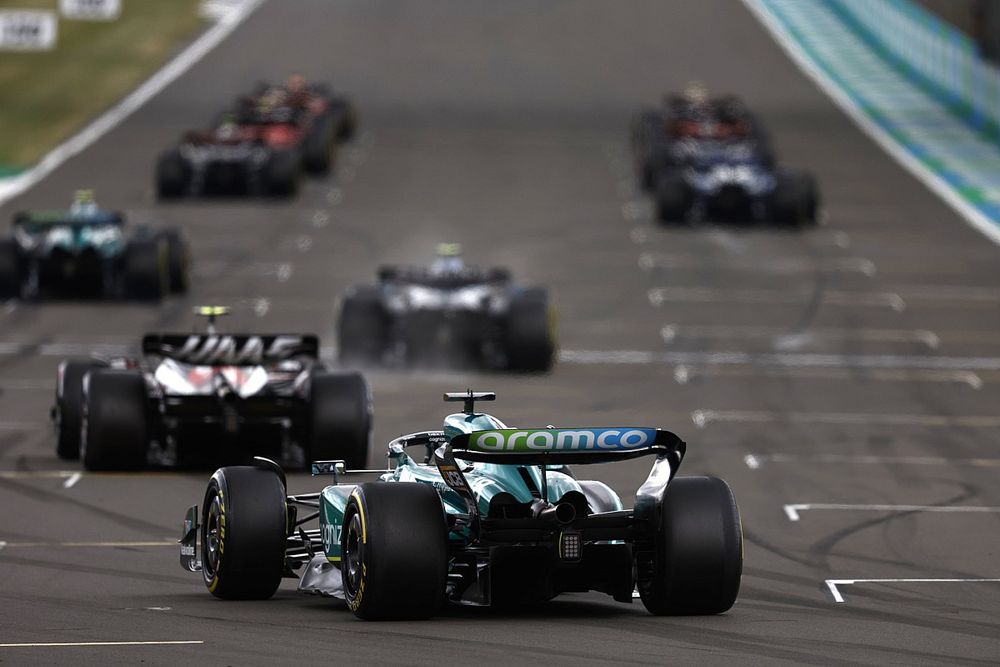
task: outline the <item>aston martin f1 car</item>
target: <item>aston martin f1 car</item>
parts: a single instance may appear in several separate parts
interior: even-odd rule
[[[316,335],[263,335],[218,333],[214,318],[225,313],[225,308],[209,307],[198,310],[210,319],[207,333],[154,333],[143,336],[141,357],[62,361],[58,367],[56,399],[52,412],[57,432],[57,454],[64,459],[81,459],[87,470],[133,470],[151,466],[206,467],[249,461],[255,455],[267,455],[297,467],[314,458],[341,458],[363,467],[367,458],[371,426],[370,391],[362,375],[333,371],[320,361]]]
[[[437,260],[429,267],[384,266],[378,270],[379,284],[354,287],[344,298],[338,323],[339,356],[344,362],[363,365],[384,363],[418,366],[474,366],[528,372],[548,371],[553,362],[555,343],[553,329],[554,314],[544,288],[514,286],[507,270],[499,268],[485,270],[469,267],[461,260],[459,247],[455,244],[442,244]]]
[[[633,118],[631,139],[640,183],[655,199],[657,216],[661,221],[678,223],[693,219],[714,219],[771,221],[791,226],[799,226],[815,222],[819,196],[814,177],[806,172],[777,167],[768,136],[761,122],[735,96],[711,100],[696,91],[668,98],[662,109],[643,110]]]
[[[273,596],[283,577],[298,578],[299,590],[343,599],[356,616],[371,620],[431,617],[446,603],[503,606],[542,601],[570,592],[600,591],[625,604],[638,596],[651,614],[717,614],[729,610],[737,598],[742,573],[742,530],[734,493],[723,480],[711,477],[675,477],[687,445],[674,433],[649,427],[511,429],[494,416],[477,411],[475,402],[493,400],[496,394],[468,392],[445,395],[445,400],[465,402],[463,412],[446,416],[443,429],[406,434],[388,443],[389,468],[377,481],[357,484],[339,482],[343,461],[314,462],[313,474],[333,473],[335,483],[316,493],[289,495],[282,468],[267,459],[256,459],[253,466],[219,468],[210,480],[201,509],[195,505],[186,512],[180,544],[181,567],[200,572],[210,593],[224,599],[264,599]],[[604,483],[577,479],[568,466],[625,460],[653,456],[652,471],[636,492],[636,506],[625,509],[618,495]],[[319,528],[305,527],[318,519]]]
[[[171,293],[186,292],[188,276],[188,246],[179,230],[171,228],[158,230],[144,226],[136,226],[131,235],[127,235],[124,215],[120,212],[101,209],[97,206],[90,191],[80,191],[69,210],[34,210],[15,213],[11,238],[0,239],[0,298],[35,298],[43,296],[74,296],[154,300]]]

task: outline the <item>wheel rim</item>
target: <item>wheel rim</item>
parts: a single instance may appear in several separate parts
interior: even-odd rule
[[[352,515],[347,527],[342,552],[343,576],[345,587],[349,595],[356,596],[361,587],[362,571],[363,543],[361,539],[361,522],[360,517],[356,512]]]
[[[211,503],[205,523],[203,567],[208,575],[213,576],[218,572],[219,565],[221,558],[220,541],[220,526],[222,522],[222,509],[220,500],[217,494]]]

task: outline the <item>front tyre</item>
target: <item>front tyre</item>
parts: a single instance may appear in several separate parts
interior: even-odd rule
[[[652,557],[639,563],[638,588],[643,604],[650,613],[658,615],[707,615],[723,613],[732,607],[739,591],[743,562],[742,530],[739,512],[732,491],[725,481],[714,477],[677,477],[667,487],[654,525]]]
[[[281,480],[274,472],[250,466],[233,466],[218,469],[210,480],[203,505],[201,533],[202,572],[205,585],[214,596],[224,599],[266,599],[272,597],[279,585],[284,572],[287,528],[286,492]]]
[[[444,605],[448,562],[446,522],[440,499],[434,487],[416,482],[376,483],[359,484],[352,493],[345,511],[341,540],[343,585],[348,606],[357,617],[368,620],[420,619],[432,617]]]

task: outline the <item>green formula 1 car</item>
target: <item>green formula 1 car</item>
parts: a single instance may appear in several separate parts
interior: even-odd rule
[[[652,614],[715,614],[727,611],[736,601],[742,572],[742,530],[736,502],[728,484],[715,477],[674,477],[687,446],[673,433],[647,427],[510,429],[494,416],[476,411],[475,402],[495,399],[495,393],[447,393],[444,400],[465,402],[464,411],[446,417],[443,430],[412,433],[389,442],[391,470],[383,471],[378,481],[359,484],[337,483],[342,461],[314,462],[313,474],[333,474],[335,483],[314,494],[288,495],[283,471],[268,459],[256,459],[256,465],[220,468],[210,481],[200,513],[197,505],[187,511],[181,541],[181,565],[191,571],[201,571],[209,591],[222,599],[259,599],[272,597],[283,577],[298,577],[300,590],[344,599],[356,616],[366,619],[427,618],[439,612],[447,601],[478,605],[509,605],[550,599],[562,593],[596,590],[628,604],[637,596]],[[635,508],[625,510],[618,495],[602,482],[577,480],[567,466],[630,459],[647,455],[655,458],[650,475],[637,490]],[[318,519],[319,528],[305,528]]]

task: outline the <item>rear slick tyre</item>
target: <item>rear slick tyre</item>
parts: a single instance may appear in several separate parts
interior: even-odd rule
[[[377,482],[359,484],[352,493],[345,510],[343,527],[341,532],[342,574],[347,605],[357,617],[368,620],[426,619],[439,612],[444,604],[448,562],[447,531],[444,514],[438,493],[431,485],[415,482]]]
[[[657,615],[711,615],[726,612],[735,602],[740,586],[743,559],[742,532],[739,512],[731,489],[723,480],[713,477],[678,477],[668,484],[656,518],[651,559],[640,565],[638,587],[643,604],[650,613]]]
[[[146,411],[146,387],[142,374],[137,371],[106,369],[99,369],[90,371],[86,385],[86,404],[81,432],[81,458],[85,469],[91,471],[134,471],[145,467],[148,444],[148,419]]]

